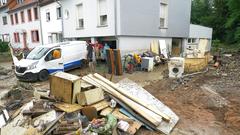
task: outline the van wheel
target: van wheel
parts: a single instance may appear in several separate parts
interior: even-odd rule
[[[44,70],[40,71],[39,75],[39,79],[40,81],[44,81],[48,80],[49,76],[49,74],[47,70]]]

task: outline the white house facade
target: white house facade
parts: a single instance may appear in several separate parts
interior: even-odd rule
[[[7,11],[8,13],[7,0],[0,0],[0,40],[3,41],[9,42],[10,40],[10,34],[8,30],[9,28],[10,21]]]
[[[62,10],[60,1],[50,0],[44,0],[39,4],[40,6],[41,26],[42,32],[43,44],[47,44],[61,42],[62,40]]]
[[[8,30],[10,34],[10,41],[13,47],[21,49],[22,48],[30,48],[30,49],[42,44],[42,37],[41,32],[40,17],[39,12],[38,1],[36,0],[18,0],[16,3],[16,0],[10,0],[9,4],[8,5],[9,9],[8,14],[10,19],[9,26]]]
[[[151,0],[151,2],[144,0],[70,0],[61,0],[63,12],[64,38],[69,40],[82,39],[87,40],[91,39],[93,41],[97,40],[109,44],[113,48],[119,48],[124,53],[140,50],[147,50],[152,40],[156,40],[165,39],[171,53],[173,47],[177,47],[181,51],[183,51],[189,35],[191,6],[191,0]]]

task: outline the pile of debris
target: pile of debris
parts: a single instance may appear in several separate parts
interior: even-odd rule
[[[98,134],[109,135],[113,134],[115,135],[124,133],[132,135],[134,134],[143,126],[150,130],[161,132],[165,134],[169,134],[175,126],[179,120],[178,116],[174,112],[136,83],[128,79],[124,79],[118,83],[114,83],[110,81],[98,74],[88,75],[81,78],[73,75],[62,72],[58,72],[50,77],[50,90],[46,91],[39,90],[35,90],[33,99],[29,102],[23,105],[19,104],[20,108],[15,108],[14,113],[9,113],[8,107],[2,108],[0,119],[1,135],[33,135],[31,134],[41,135],[54,134],[52,135],[68,134],[81,135],[79,134],[94,135]]]
[[[3,80],[9,78],[12,74],[13,76],[12,71],[12,70],[5,69],[5,68],[0,66],[0,80]]]

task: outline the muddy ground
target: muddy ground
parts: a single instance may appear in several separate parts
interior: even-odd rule
[[[181,119],[171,134],[174,135],[240,135],[240,60],[240,55],[237,54],[231,57],[224,57],[223,60],[222,66],[218,68],[214,68],[210,64],[208,72],[193,76],[187,77],[181,80],[174,80],[167,78],[167,67],[163,65],[156,67],[154,71],[149,73],[145,72],[136,72],[133,74],[125,74],[120,77],[113,77],[115,83],[116,82],[126,77],[137,82],[161,101],[172,109]],[[21,91],[21,96],[24,97],[24,101],[31,99],[33,90],[36,89],[49,89],[49,82],[27,83],[19,83],[15,77],[13,71],[11,71],[11,62],[6,63],[0,63],[0,67],[3,67],[6,72],[1,74],[0,75],[0,98],[7,99],[12,98],[11,91],[9,95],[9,90],[17,90]],[[143,128],[142,128],[136,133],[139,135],[157,135],[158,133],[149,131]],[[78,69],[69,72],[78,75],[84,75],[88,73],[88,69]],[[4,106],[10,100],[1,100],[1,105]],[[103,73],[104,67],[97,72]],[[4,70],[0,68],[0,73]],[[107,78],[111,78],[108,74]]]

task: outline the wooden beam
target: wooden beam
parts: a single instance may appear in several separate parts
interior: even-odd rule
[[[115,97],[117,97],[126,104],[133,109],[142,116],[156,126],[159,126],[162,120],[162,117],[156,114],[148,109],[137,103],[126,97],[114,89],[104,82],[102,82],[102,81],[95,78],[91,75],[86,76],[95,82],[101,85],[102,85],[103,89]],[[89,83],[91,83],[90,81]]]
[[[125,90],[121,88],[117,86],[117,85],[110,81],[100,75],[96,73],[93,75],[97,78],[110,86],[115,89],[122,94],[127,97],[139,104],[145,107],[150,110],[156,114],[161,116],[162,118],[163,116],[163,119],[169,122],[171,118],[167,115],[163,113],[158,110],[157,110],[153,107],[141,101],[141,99],[139,99],[133,96],[131,96],[127,93],[124,91]]]

